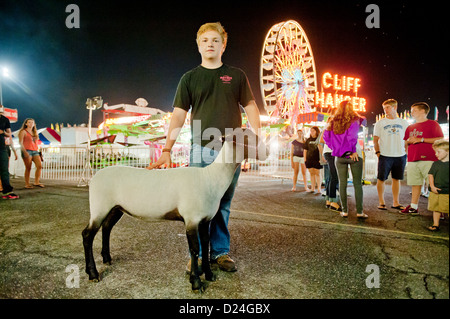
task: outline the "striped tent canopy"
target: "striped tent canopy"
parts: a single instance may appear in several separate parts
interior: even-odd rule
[[[61,137],[59,132],[51,128],[47,127],[48,128],[43,128],[38,130],[39,138],[42,143],[46,145],[55,144],[60,144],[61,142]]]

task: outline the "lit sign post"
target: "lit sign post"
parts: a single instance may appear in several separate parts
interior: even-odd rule
[[[366,99],[357,96],[358,90],[361,86],[361,79],[349,76],[341,76],[337,74],[332,75],[331,73],[327,72],[322,75],[322,84],[324,89],[332,89],[336,93],[324,92],[315,92],[315,105],[319,106],[322,108],[337,108],[340,102],[347,100],[351,101],[355,111],[365,112]],[[340,94],[337,92],[343,92]]]

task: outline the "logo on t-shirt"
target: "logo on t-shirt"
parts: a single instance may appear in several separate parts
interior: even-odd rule
[[[423,132],[419,131],[416,129],[412,130],[414,131],[410,131],[410,135],[408,136],[412,137],[416,137],[423,136]]]
[[[221,76],[220,78],[224,84],[230,84],[232,79],[232,77],[227,75],[223,75],[225,76]]]
[[[384,126],[384,130],[386,131],[388,135],[400,135],[403,129],[404,128],[400,125],[398,124],[394,124],[392,125],[388,125]]]

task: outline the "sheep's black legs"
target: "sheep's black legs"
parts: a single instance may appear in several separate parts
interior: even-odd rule
[[[190,250],[191,260],[190,281],[192,285],[192,290],[198,290],[202,291],[206,288],[202,284],[198,270],[199,244],[199,236],[202,247],[202,270],[204,271],[206,280],[211,281],[215,281],[216,277],[211,270],[210,266],[209,253],[209,231],[210,221],[203,221],[197,226],[187,228],[186,233]]]
[[[91,226],[89,225],[84,229],[82,233],[84,250],[85,252],[86,272],[89,276],[89,280],[96,281],[100,280],[99,274],[96,268],[95,262],[93,254],[93,242],[96,235],[100,227],[102,227],[102,253],[104,263],[110,263],[111,259],[109,246],[110,240],[110,234],[113,227],[118,221],[122,217],[123,213],[120,207],[113,207],[108,214],[105,219],[95,221]]]
[[[83,243],[85,254],[86,267],[85,271],[89,276],[89,280],[95,281],[99,281],[99,274],[96,268],[95,262],[93,254],[93,240],[101,225],[102,224],[94,224],[90,228],[89,225],[83,230],[82,235],[83,239]]]
[[[107,264],[111,264],[110,245],[110,234],[113,227],[120,219],[124,215],[120,208],[114,207],[110,212],[103,222],[102,225],[102,249],[101,254],[103,258],[103,263]]]
[[[186,231],[187,240],[188,240],[189,247],[191,258],[190,282],[192,285],[192,290],[198,290],[202,289],[202,285],[201,281],[199,277],[198,268],[199,247],[198,232],[198,226],[190,228],[188,227]]]
[[[202,270],[204,271],[205,275],[205,279],[209,281],[214,281],[216,280],[216,276],[212,273],[210,266],[209,249],[210,238],[209,233],[210,221],[202,221],[199,225],[199,233],[202,249]]]

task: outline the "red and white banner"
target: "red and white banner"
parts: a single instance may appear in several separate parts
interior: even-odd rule
[[[5,107],[4,109],[4,113],[3,115],[10,120],[11,123],[16,123],[18,120],[18,113],[17,109],[10,109]]]

